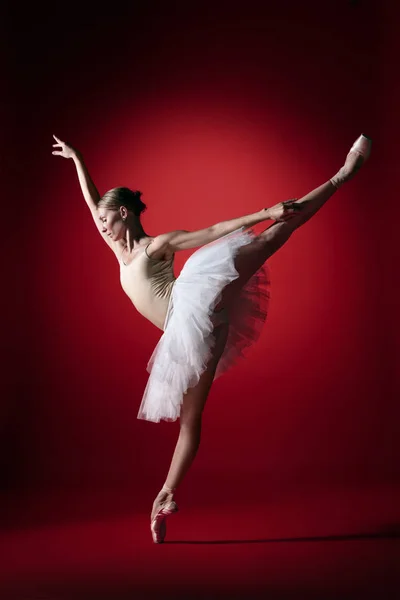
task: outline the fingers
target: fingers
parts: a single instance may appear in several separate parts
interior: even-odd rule
[[[283,202],[282,203],[285,216],[293,216],[298,213],[302,211],[304,207],[304,204],[300,203],[297,202],[297,199],[291,199]]]
[[[282,202],[282,204],[284,207],[285,208],[287,207],[292,208],[300,206],[299,204],[296,204],[297,200],[295,197],[294,199],[290,199]]]
[[[57,151],[56,150],[52,151],[52,154],[55,155],[62,155],[62,154],[64,143],[58,138],[53,134],[53,138],[57,141],[57,143],[52,145],[53,148],[61,148],[61,150]]]
[[[61,148],[61,151],[52,151],[52,154],[55,155],[60,155],[63,149],[63,144],[59,138],[57,138],[53,133],[53,137],[57,142],[57,143],[52,145],[53,148]]]

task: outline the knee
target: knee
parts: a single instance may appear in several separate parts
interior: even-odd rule
[[[189,435],[193,437],[198,436],[199,438],[201,433],[202,417],[202,413],[196,412],[191,413],[193,414],[181,416],[180,421],[180,430],[183,435]]]
[[[179,437],[179,439],[184,446],[189,449],[192,453],[196,453],[200,445],[201,437],[201,421],[195,420],[197,421],[192,421],[181,423]]]
[[[300,224],[296,216],[289,221],[283,222],[277,222],[261,233],[260,236],[263,246],[265,254],[268,258],[273,254],[290,238],[294,231],[298,228]]]
[[[281,238],[285,238],[291,235],[296,228],[300,225],[300,215],[297,215],[286,221],[277,221],[275,222],[265,230],[261,233],[259,237],[265,242],[269,242]]]

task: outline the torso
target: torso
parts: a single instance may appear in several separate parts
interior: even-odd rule
[[[143,252],[143,248],[147,248],[147,253],[152,259],[159,260],[170,260],[174,255],[173,251],[164,252],[160,255],[152,253],[151,249],[152,243],[155,238],[153,238],[142,246],[129,254],[129,256],[124,255],[123,258],[124,266],[128,266],[135,260],[136,256]],[[114,252],[118,260],[121,260],[117,253],[117,251],[115,248]]]
[[[151,254],[151,248],[152,240],[128,255],[119,255],[115,252],[120,264],[120,276],[121,286],[138,311],[160,329],[163,330],[171,293],[175,280],[173,269],[174,252],[163,252],[161,257],[153,258],[157,253]]]

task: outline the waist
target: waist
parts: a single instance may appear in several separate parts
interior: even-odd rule
[[[124,291],[131,301],[139,313],[163,331],[166,318],[172,294],[173,283],[167,288],[165,295],[161,296],[157,295],[150,289],[144,290],[142,287],[139,294],[137,289],[129,289],[129,287],[123,287]]]

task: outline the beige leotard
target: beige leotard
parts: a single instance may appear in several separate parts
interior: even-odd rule
[[[147,249],[151,242],[143,249],[139,251],[138,255],[126,266],[120,258],[120,276],[121,286],[139,312],[162,331],[166,316],[172,289],[176,279],[174,275],[173,266],[174,256],[167,260],[154,259],[148,256]]]

